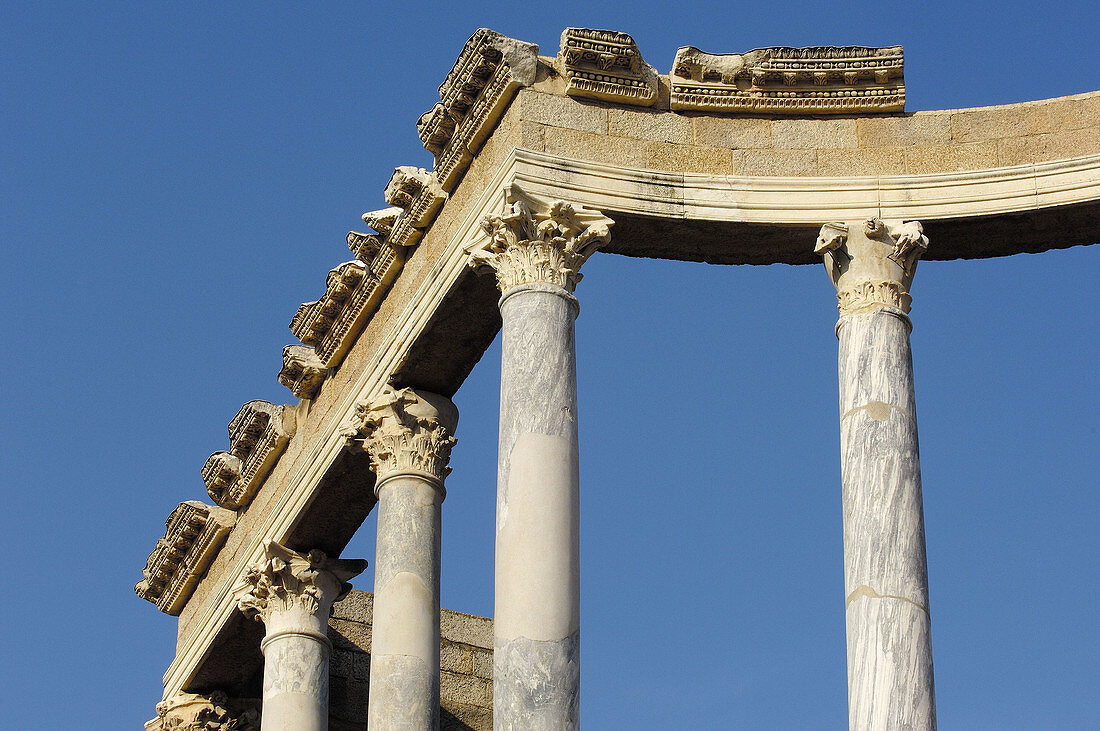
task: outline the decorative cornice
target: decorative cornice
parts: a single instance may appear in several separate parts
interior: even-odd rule
[[[417,122],[418,134],[424,145],[436,157],[434,169],[438,180],[444,190],[450,191],[491,131],[495,123],[517,90],[534,83],[538,64],[538,46],[509,38],[483,27],[472,35],[439,90],[441,100]]]
[[[234,591],[238,608],[250,619],[266,622],[273,613],[298,609],[312,615],[322,614],[325,620],[332,604],[347,595],[352,587],[349,580],[363,571],[368,563],[361,559],[331,559],[321,550],[312,550],[305,554],[298,553],[274,542],[268,542],[265,547],[265,559],[248,567],[244,578]]]
[[[290,328],[302,343],[312,347],[325,368],[331,368],[339,363],[361,328],[374,312],[386,290],[401,269],[403,258],[398,256],[394,246],[388,239],[378,244],[379,248],[369,262],[359,260],[346,262],[331,270],[326,280],[326,291],[320,300],[304,303],[291,321]],[[352,232],[348,235],[349,247],[355,247],[354,237],[363,235]],[[367,252],[357,250],[356,255],[367,259]]]
[[[824,46],[800,48],[776,47],[756,49],[743,54],[709,54],[687,45],[678,49],[670,76],[672,110],[693,110],[780,114],[799,114],[897,112],[904,110],[903,53],[901,46],[878,48],[857,46],[839,47]]]
[[[304,399],[312,399],[320,388],[327,374],[327,370],[316,354],[314,348],[302,345],[289,345],[283,348],[283,366],[278,375],[278,382],[292,391],[296,397]]]
[[[211,498],[223,508],[236,509],[247,505],[285,448],[296,427],[294,415],[283,406],[260,400],[247,402],[229,425],[230,449],[213,453],[202,468],[202,477]]]
[[[408,388],[396,389],[387,386],[380,395],[372,401],[357,404],[355,420],[343,432],[351,443],[360,443],[370,456],[379,482],[395,474],[411,472],[430,475],[441,482],[450,471],[448,464],[450,454],[456,440],[453,436],[458,420],[457,410],[451,401],[441,396]]]
[[[469,266],[476,268],[489,267],[495,272],[499,289],[504,293],[523,284],[539,284],[556,285],[571,293],[581,278],[580,267],[597,248],[610,240],[609,228],[614,222],[597,211],[561,201],[543,201],[525,193],[513,183],[505,188],[505,203],[503,215],[488,215],[480,222],[484,238],[467,251]]]
[[[221,691],[214,691],[208,695],[180,692],[156,705],[157,717],[145,723],[145,731],[260,731],[260,715],[257,709],[251,708],[235,713],[229,708],[232,703],[227,694]]]
[[[657,71],[644,61],[634,39],[625,33],[584,28],[567,28],[562,32],[558,59],[562,74],[567,82],[566,92],[569,96],[593,98],[612,102],[644,106],[650,106],[657,100]]]
[[[906,314],[910,311],[912,299],[909,293],[918,260],[928,248],[928,240],[919,221],[901,222],[891,225],[877,218],[871,218],[859,224],[828,223],[821,228],[814,252],[823,256],[827,273],[837,290],[838,308],[841,316],[866,313],[885,307],[896,309]]]
[[[231,511],[194,501],[180,503],[167,519],[165,536],[158,540],[156,547],[150,555],[143,571],[144,579],[134,587],[138,596],[155,604],[161,611],[174,616],[178,616],[201,577],[213,560],[235,522],[236,515]]]

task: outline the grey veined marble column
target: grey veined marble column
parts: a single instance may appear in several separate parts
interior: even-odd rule
[[[815,250],[824,257],[826,269],[838,292],[840,317],[836,330],[839,341],[839,369],[849,712],[850,729],[934,729],[936,725],[928,587],[912,362],[910,347],[909,292],[917,262],[929,243],[917,221],[891,226],[875,218],[861,223],[824,225]]]
[[[359,422],[349,436],[360,436],[375,468],[378,515],[368,726],[377,729],[439,729],[440,698],[440,570],[441,504],[445,496],[443,480],[450,469],[447,465],[459,416],[454,404],[443,396],[407,388],[398,390],[387,388],[375,401],[357,406]]]
[[[599,245],[608,241],[611,221],[598,212],[560,202],[536,200],[513,185],[507,189],[504,215],[487,217],[482,224],[486,238],[468,252],[471,266],[492,268],[502,295],[499,304],[503,322],[496,537],[494,640],[494,728],[530,731],[572,729],[579,726],[579,509],[576,377],[574,327],[579,305],[572,293],[580,276],[579,267]]]
[[[265,548],[265,560],[248,568],[244,584],[237,589],[238,608],[248,616],[265,624],[266,634],[260,647],[265,657],[261,727],[265,731],[324,731],[328,726],[329,659],[332,647],[327,630],[332,604],[347,594],[351,587],[347,581],[362,572],[367,563],[362,559],[330,559],[323,552],[315,550],[302,555],[271,541]]]

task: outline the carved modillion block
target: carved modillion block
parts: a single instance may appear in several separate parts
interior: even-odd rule
[[[458,412],[453,403],[443,396],[407,388],[397,389],[388,387],[372,401],[357,404],[355,422],[342,431],[351,443],[359,443],[370,456],[378,481],[395,474],[411,472],[432,477],[440,483],[450,471],[448,464],[450,453],[456,441],[453,435],[458,423]]]
[[[230,447],[228,451],[214,452],[202,468],[202,478],[212,499],[223,508],[236,509],[247,505],[285,448],[296,427],[295,413],[281,406],[259,400],[246,403],[229,425]]]
[[[615,31],[580,28],[568,28],[563,31],[558,59],[563,76],[567,82],[566,92],[569,96],[594,98],[606,101],[650,107],[657,99],[658,83],[656,70],[643,60],[637,45],[631,36]]]
[[[928,247],[928,240],[919,221],[899,222],[893,225],[873,217],[859,224],[828,223],[821,228],[814,251],[823,257],[827,273],[837,290],[838,308],[841,316],[870,312],[886,306],[906,314],[910,311],[912,299],[909,293],[918,261]]]
[[[610,231],[613,221],[595,210],[561,201],[544,201],[528,194],[514,184],[506,187],[504,212],[500,215],[486,216],[481,223],[483,238],[466,251],[470,267],[493,269],[499,288],[503,293],[523,284],[541,284],[559,286],[571,293],[581,278],[580,267],[596,249],[610,240]]]
[[[897,112],[904,111],[903,51],[900,46],[879,48],[856,46],[837,47],[823,46],[801,48],[781,47],[760,48],[741,54],[709,54],[691,46],[678,48],[670,75],[672,110],[782,114]]]
[[[279,382],[291,390],[296,397],[304,399],[312,399],[320,388],[327,374],[327,370],[317,356],[313,348],[301,345],[289,345],[283,348],[283,366],[278,375]]]
[[[514,94],[520,87],[534,85],[538,64],[538,46],[509,38],[483,27],[472,35],[439,89],[440,101],[417,122],[418,134],[424,145],[436,158],[434,168],[437,179],[444,190],[451,191],[459,177],[487,137]]]
[[[235,522],[235,512],[194,501],[180,503],[167,519],[165,536],[159,539],[155,548],[148,558],[142,581],[135,586],[136,594],[157,605],[160,610],[176,617],[193,593],[195,587],[216,555]]]

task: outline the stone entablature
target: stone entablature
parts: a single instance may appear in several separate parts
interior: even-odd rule
[[[441,101],[417,121],[418,134],[424,145],[436,157],[434,169],[438,180],[444,191],[451,191],[458,179],[480,147],[517,89],[535,83],[538,64],[538,46],[509,38],[491,30],[482,28],[475,32],[469,40],[439,90]]]
[[[295,396],[302,399],[313,399],[327,375],[327,370],[321,360],[317,356],[313,347],[301,345],[289,345],[283,348],[283,366],[278,375],[279,383],[292,391]]]
[[[612,102],[650,107],[657,99],[658,82],[656,70],[644,61],[634,39],[627,34],[614,31],[582,28],[568,28],[562,33],[558,59],[562,74],[567,81],[566,94],[576,97],[588,97]]]
[[[802,48],[778,47],[756,49],[743,54],[710,54],[688,45],[677,51],[670,77],[672,110],[780,114],[798,114],[900,112],[904,110],[903,51],[901,46],[878,48],[855,46],[840,47],[820,46]]]
[[[247,402],[229,425],[230,450],[216,452],[209,457],[202,470],[202,477],[211,498],[223,508],[236,509],[246,506],[285,448],[296,427],[296,418],[293,412],[282,406],[259,400]]]
[[[143,573],[144,579],[135,586],[136,593],[142,598],[154,603],[161,611],[171,615],[178,615],[234,525],[236,516],[232,511],[194,501],[180,503],[167,519],[165,536],[158,540],[156,547],[150,555]]]

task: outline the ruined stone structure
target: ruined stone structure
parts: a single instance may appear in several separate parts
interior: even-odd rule
[[[577,727],[580,655],[577,422],[574,329],[583,263],[598,252],[725,264],[823,264],[836,291],[850,727],[934,729],[935,702],[909,315],[918,260],[993,257],[1100,242],[1100,92],[1009,106],[905,114],[901,47],[763,48],[725,56],[682,47],[660,75],[629,36],[614,31],[568,28],[555,55],[484,29],[474,33],[440,87],[440,101],[418,121],[417,134],[434,157],[433,170],[402,166],[378,186],[388,207],[362,216],[372,232],[347,234],[353,258],[329,271],[320,299],[302,305],[289,325],[301,343],[285,347],[279,380],[298,401],[288,406],[249,401],[229,426],[229,449],[214,452],[200,472],[214,506],[182,502],[148,560],[137,594],[179,618],[178,646],[151,729],[344,728],[458,728],[557,729]],[[450,400],[499,330],[503,340],[496,532],[495,617],[490,620],[443,612],[439,608],[440,519],[459,414]],[[363,562],[335,558],[376,504],[379,511],[375,593],[338,603]]]

